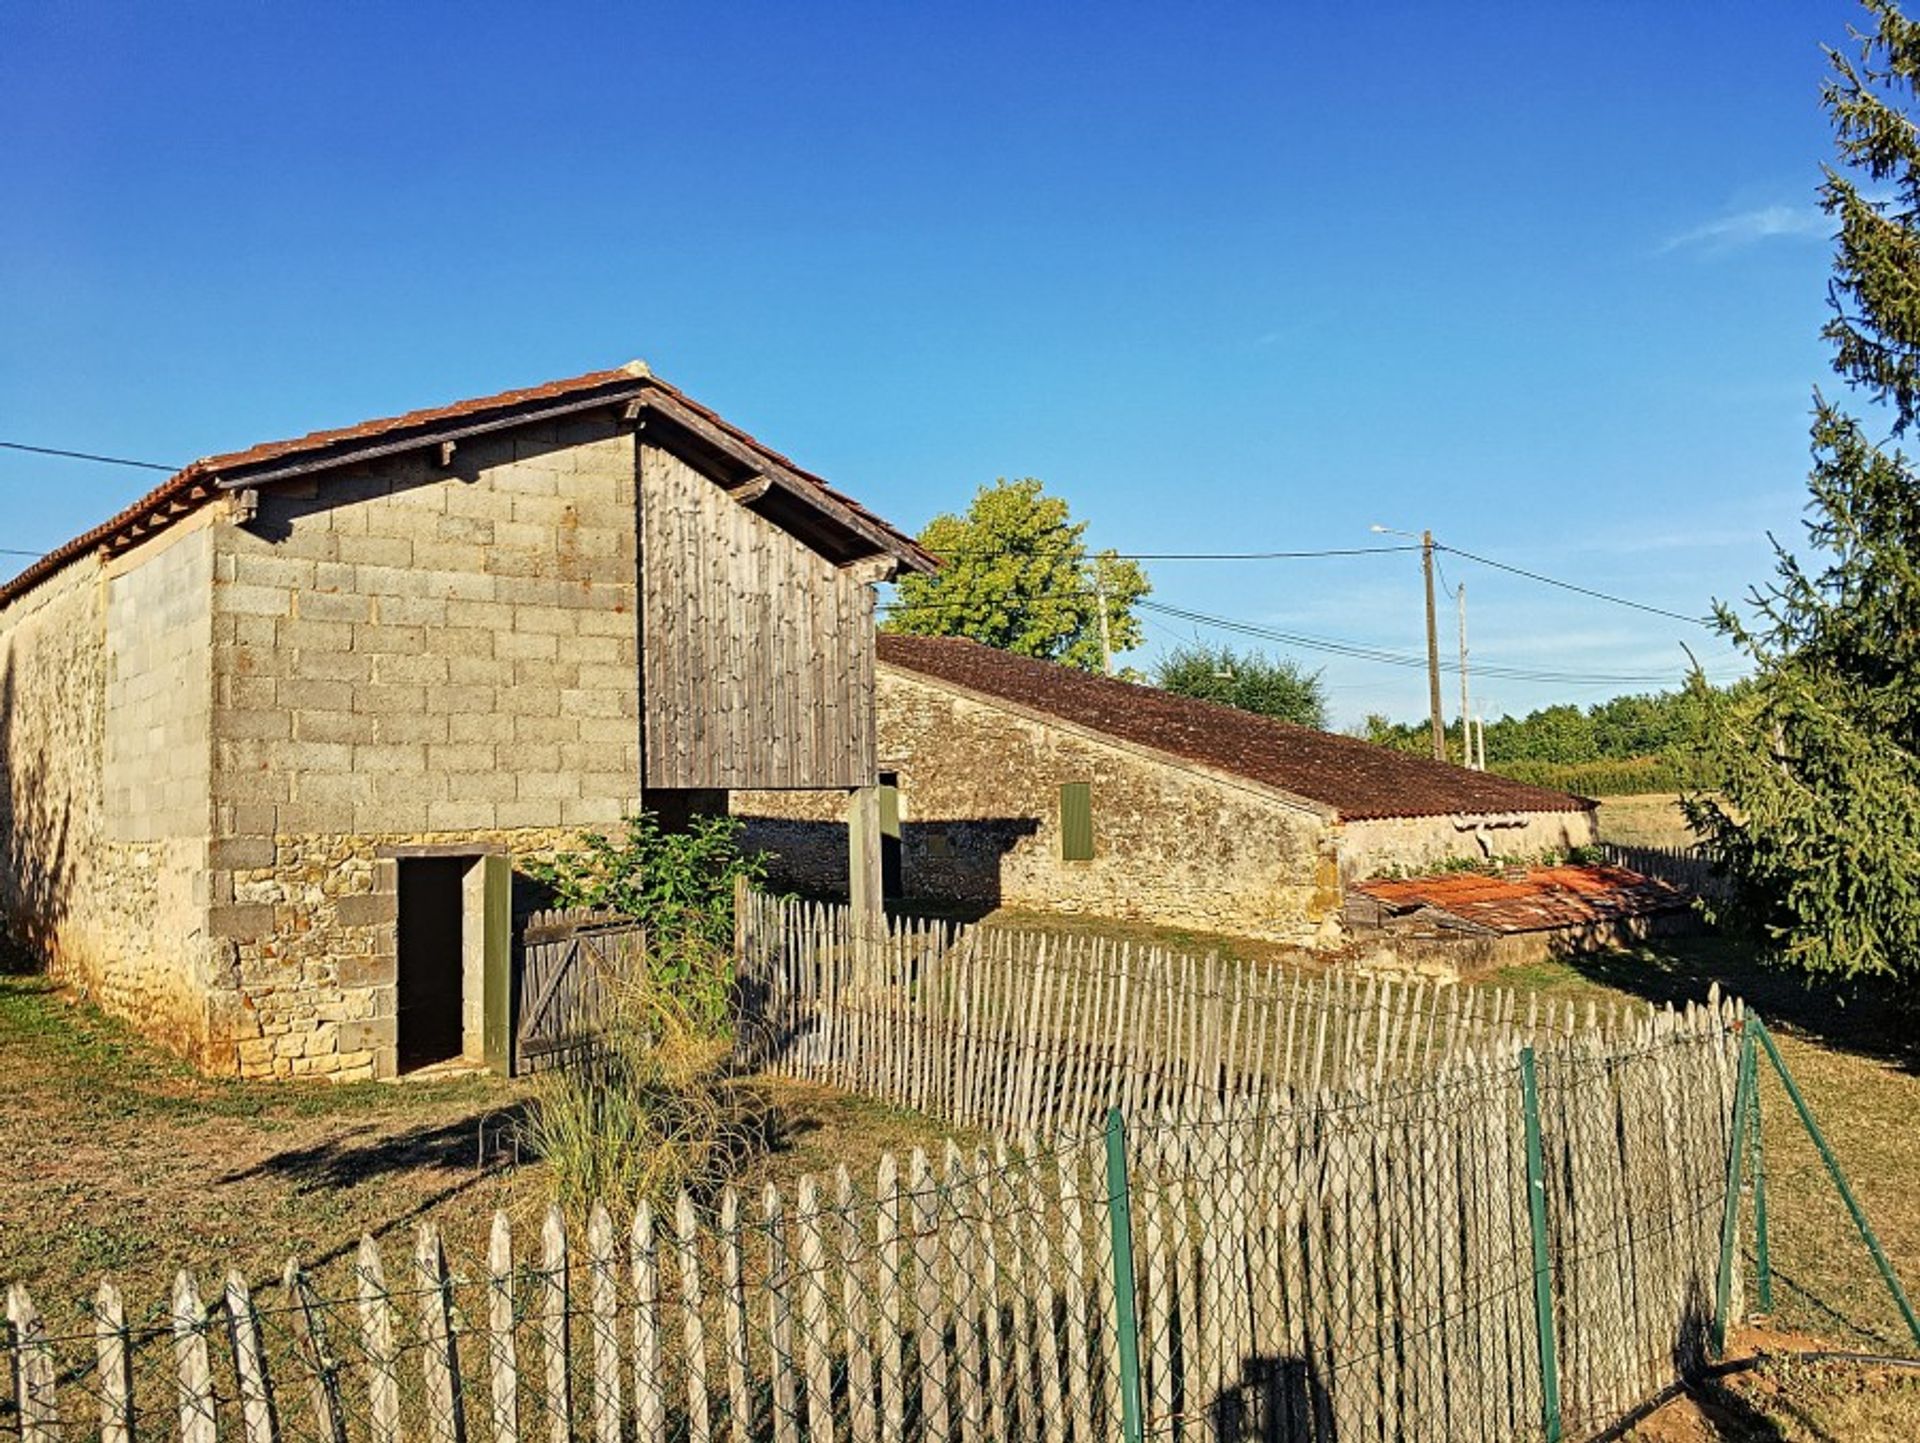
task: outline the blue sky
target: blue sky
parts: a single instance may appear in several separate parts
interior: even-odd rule
[[[1829,245],[1812,196],[1830,140],[1817,104],[1822,54],[1859,16],[1843,3],[1530,5],[107,6],[10,2],[0,27],[0,438],[168,462],[644,357],[659,373],[911,528],[998,476],[1038,475],[1123,552],[1278,550],[1373,545],[1373,521],[1688,614],[1765,576],[1768,530],[1799,535],[1810,387],[1831,380],[1818,337]],[[1413,656],[1423,648],[1417,560],[1398,555],[1310,561],[1150,564],[1158,601]],[[1446,579],[1467,582],[1476,660],[1572,675],[1678,677],[1685,638],[1727,673],[1717,637],[1447,558]],[[0,452],[0,548],[44,549],[91,525],[157,479],[151,474]],[[1325,672],[1338,721],[1425,710],[1419,671],[1298,651]],[[1643,687],[1501,680],[1478,689],[1495,712]],[[1141,662],[1194,630],[1156,617]]]

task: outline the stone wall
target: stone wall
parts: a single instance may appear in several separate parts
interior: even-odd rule
[[[247,1074],[390,1075],[396,1065],[397,849],[430,845],[525,852],[551,847],[582,827],[611,825],[639,805],[634,440],[609,424],[577,422],[461,442],[448,470],[431,454],[403,455],[314,484],[265,487],[253,520],[215,530],[213,924],[226,966],[213,1020],[215,1064]]]
[[[1484,860],[1490,857],[1532,858],[1594,844],[1596,837],[1593,811],[1400,818],[1344,822],[1339,829],[1342,881],[1354,881],[1392,872],[1415,874],[1455,860]]]
[[[223,881],[233,896],[223,924],[233,931],[250,922],[254,935],[228,938],[235,982],[214,998],[215,1044],[223,1068],[244,1076],[323,1077],[344,1081],[393,1076],[397,1071],[397,929],[400,854],[428,847],[475,855],[494,851],[522,859],[569,843],[577,829],[553,827],[532,829],[276,837],[263,864],[233,869]],[[473,988],[463,983],[463,1034],[477,1060]],[[466,941],[474,941],[475,898],[468,896]]]
[[[51,973],[183,1055],[202,1057],[206,1035],[208,780],[208,533],[203,526],[182,526],[105,563],[91,557],[79,559],[0,611],[0,916],[7,930],[45,961]]]
[[[880,768],[899,774],[904,891],[907,895],[1145,920],[1294,942],[1312,941],[1337,928],[1341,900],[1331,835],[1323,818],[1258,787],[1174,765],[1153,754],[995,705],[882,664],[877,689]],[[844,793],[735,793],[733,811],[748,819],[748,842],[777,852],[778,881],[843,891],[847,872]],[[1081,780],[1091,785],[1095,857],[1088,861],[1063,861],[1059,825],[1059,788]]]

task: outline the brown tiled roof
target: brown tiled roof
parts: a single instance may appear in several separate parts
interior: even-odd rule
[[[123,550],[197,509],[217,494],[217,481],[261,467],[307,459],[325,464],[328,452],[338,452],[343,463],[352,460],[358,443],[405,439],[429,446],[438,431],[465,426],[547,401],[604,400],[610,403],[654,393],[690,411],[772,464],[792,474],[884,534],[916,564],[931,570],[938,564],[915,541],[828,484],[652,374],[637,361],[626,366],[331,429],[196,460],[108,520],[50,552],[0,587],[0,605],[11,600],[77,557],[97,548]]]
[[[1380,903],[1389,914],[1431,909],[1478,929],[1503,933],[1551,930],[1684,910],[1690,905],[1687,895],[1669,884],[1617,867],[1572,864],[1529,869],[1521,876],[1463,873],[1409,879],[1365,881],[1354,885],[1353,890]]]
[[[1585,811],[1596,805],[1590,800],[1411,755],[1355,739],[1266,718],[1251,713],[1004,652],[967,640],[882,634],[877,655],[883,663],[1265,785],[1330,808],[1343,818],[1356,820],[1411,816]]]

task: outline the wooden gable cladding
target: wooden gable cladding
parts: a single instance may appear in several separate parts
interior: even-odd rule
[[[854,787],[873,779],[873,593],[859,569],[838,566],[666,448],[642,440],[640,456],[643,693],[645,724],[645,785],[660,788],[772,789]]]

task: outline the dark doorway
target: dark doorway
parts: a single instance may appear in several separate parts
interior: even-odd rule
[[[903,894],[903,864],[901,810],[898,772],[883,771],[878,774],[881,845],[882,892],[884,899],[899,899]]]
[[[402,859],[399,864],[397,1027],[397,1064],[402,1073],[463,1055],[463,878],[473,859],[466,857]]]

